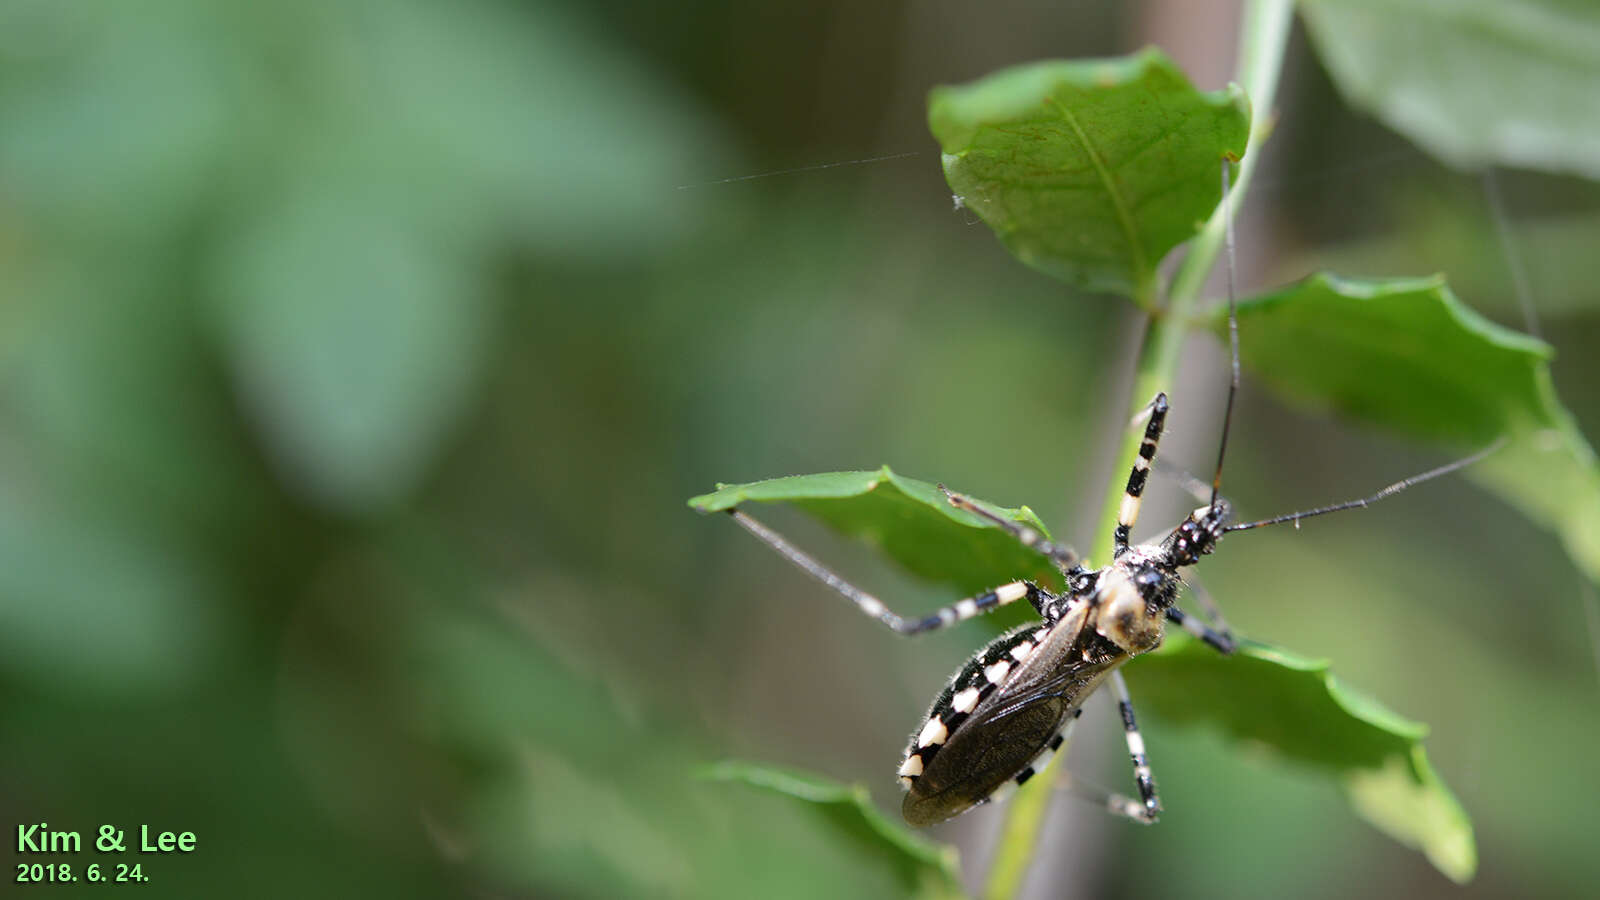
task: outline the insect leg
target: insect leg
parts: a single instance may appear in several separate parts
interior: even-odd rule
[[[1056,789],[1068,792],[1119,817],[1127,818],[1141,824],[1155,824],[1156,819],[1147,816],[1140,801],[1123,795],[1086,784],[1076,779],[1069,771],[1059,776]]]
[[[1202,622],[1197,617],[1184,613],[1176,607],[1169,607],[1166,611],[1167,619],[1181,627],[1195,637],[1225,655],[1231,655],[1236,649],[1236,643],[1230,631],[1222,630],[1215,630]]]
[[[1168,619],[1225,655],[1233,653],[1237,645],[1233,632],[1212,597],[1191,573],[1184,580],[1209,623],[1203,622],[1198,617],[1185,613],[1176,607],[1168,607],[1167,612]]]
[[[1120,557],[1128,548],[1129,534],[1138,517],[1143,492],[1145,488],[1169,407],[1165,392],[1156,395],[1151,404],[1149,421],[1128,479],[1114,535],[1114,556]]]
[[[998,516],[982,507],[963,495],[951,492],[940,483],[939,488],[952,506],[969,511],[989,521],[1010,534],[1026,547],[1034,550],[1050,559],[1062,573],[1070,578],[1083,572],[1079,555],[1069,547],[1046,541],[1038,530]]]
[[[1139,794],[1138,801],[1113,795],[1107,806],[1114,812],[1145,823],[1154,823],[1161,808],[1153,778],[1146,754],[1142,737],[1138,729],[1126,683],[1120,671],[1113,671],[1110,679],[1116,695]],[[1121,807],[1116,806],[1116,801],[1121,801]]]
[[[736,522],[799,568],[852,602],[864,613],[882,622],[897,633],[909,635],[938,629],[990,611],[1024,597],[1041,613],[1046,601],[1055,598],[1032,583],[1019,581],[1003,585],[985,593],[959,601],[921,618],[904,618],[890,610],[882,601],[849,583],[758,521],[735,509],[729,511]]]

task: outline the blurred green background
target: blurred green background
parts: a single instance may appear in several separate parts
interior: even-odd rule
[[[905,875],[793,802],[691,777],[701,762],[746,756],[867,783],[887,808],[905,733],[983,631],[899,642],[719,518],[696,517],[682,502],[718,482],[880,465],[1038,512],[1062,537],[1087,546],[1124,416],[1134,317],[1125,301],[1073,294],[1015,262],[948,194],[922,114],[925,90],[1035,57],[1113,55],[1156,42],[1208,90],[1227,83],[1239,10],[1234,3],[627,2],[150,0],[137,4],[4,0],[0,5],[0,802],[5,828],[42,821],[92,836],[99,824],[196,832],[197,852],[144,859],[145,887],[32,886],[41,897],[137,890],[159,897],[889,897],[908,893]],[[1554,540],[1481,491],[1451,479],[1365,512],[1232,540],[1202,574],[1245,633],[1334,660],[1343,678],[1434,727],[1428,751],[1477,823],[1482,870],[1464,890],[1355,819],[1336,788],[1202,733],[1145,723],[1168,813],[1144,830],[1063,798],[1043,838],[1032,896],[1589,897],[1599,876],[1600,647],[1580,579]],[[1242,288],[1263,289],[1325,265],[1363,275],[1448,273],[1463,300],[1503,323],[1523,325],[1481,176],[1452,172],[1341,103],[1302,36],[1294,39],[1266,163],[1240,222]],[[1498,176],[1564,399],[1590,436],[1600,433],[1600,190],[1583,180],[1505,171]],[[1245,517],[1361,494],[1440,460],[1440,454],[1282,409],[1246,380],[1226,484]],[[1184,363],[1198,387],[1176,398],[1165,456],[1203,470],[1220,424],[1224,354],[1200,337]],[[771,522],[908,612],[950,600],[781,510]],[[1073,770],[1112,786],[1128,780],[1112,712],[1095,702],[1075,744]],[[960,846],[969,883],[981,878],[1000,818],[986,808],[933,833]],[[1158,480],[1144,522],[1175,521],[1190,504]]]

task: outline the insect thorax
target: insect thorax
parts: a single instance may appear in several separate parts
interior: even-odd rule
[[[1155,648],[1162,640],[1165,611],[1175,603],[1180,581],[1174,567],[1168,564],[1164,550],[1160,545],[1139,545],[1130,548],[1113,563],[1098,572],[1096,588],[1091,600],[1090,624],[1098,633],[1130,655],[1146,652]]]
[[[1232,507],[1226,501],[1219,499],[1193,511],[1189,517],[1161,541],[1128,547],[1112,564],[1096,572],[1091,602],[1090,622],[1097,632],[1131,655],[1153,650],[1161,641],[1166,611],[1173,606],[1182,583],[1178,568],[1197,563],[1202,556],[1211,553],[1225,531]]]

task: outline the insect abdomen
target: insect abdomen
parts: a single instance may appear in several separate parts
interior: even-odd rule
[[[999,789],[1025,781],[1058,748],[1063,726],[1110,671],[1128,656],[1085,625],[1088,607],[1080,606],[1052,624],[1019,629],[1000,637],[966,663],[936,701],[907,752],[900,774],[909,790],[901,806],[904,819],[919,827],[942,821],[992,797]]]
[[[902,785],[912,790],[944,746],[982,702],[990,696],[1028,658],[1048,633],[1048,627],[1037,624],[1016,629],[1001,636],[967,661],[949,682],[932,706],[908,744],[903,762],[898,772]]]

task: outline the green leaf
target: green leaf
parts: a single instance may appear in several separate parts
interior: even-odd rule
[[[1475,872],[1477,860],[1473,831],[1463,809],[1438,779],[1419,745],[1408,760],[1398,757],[1391,758],[1381,770],[1352,772],[1346,779],[1345,788],[1351,803],[1362,817],[1397,841],[1422,851],[1436,868],[1459,884],[1469,881]]]
[[[1281,649],[1246,641],[1233,657],[1223,657],[1194,640],[1175,633],[1160,649],[1127,666],[1142,707],[1170,721],[1186,724],[1205,723],[1217,728],[1232,739],[1265,748],[1276,755],[1343,779],[1357,812],[1400,842],[1421,849],[1440,870],[1456,881],[1471,878],[1476,862],[1472,825],[1452,794],[1431,769],[1421,744],[1427,726],[1401,717],[1373,699],[1350,689],[1330,673],[1328,661],[1307,659]]]
[[[1331,76],[1352,105],[1369,111],[1449,164],[1469,168],[1499,163],[1600,177],[1600,92],[1593,88],[1600,79],[1600,6],[1589,0],[1388,0],[1314,0],[1301,5],[1311,35]]]
[[[1021,261],[1077,286],[1138,297],[1146,293],[1165,254],[1197,231],[1220,199],[1219,161],[1244,154],[1249,120],[1246,102],[1239,91],[1199,92],[1161,52],[1151,49],[1127,57],[1100,60],[1044,61],[1008,69],[966,85],[935,87],[929,98],[929,127],[941,144],[947,181],[960,201],[978,214]]]
[[[705,768],[700,776],[708,780],[742,783],[814,804],[838,832],[889,864],[912,897],[931,899],[963,897],[956,848],[923,839],[883,814],[871,801],[867,787],[859,784],[847,785],[811,774],[746,762],[726,761]]]
[[[1059,581],[1059,575],[1042,557],[979,516],[951,506],[933,484],[898,475],[885,466],[879,470],[827,473],[786,477],[739,485],[719,485],[718,491],[690,499],[690,506],[705,513],[726,510],[745,502],[788,503],[802,509],[841,534],[866,541],[919,577],[951,585],[969,595],[1022,577],[1050,584]],[[1028,525],[1048,537],[1048,531],[1027,506],[1012,509],[977,501],[996,515]]]
[[[1290,400],[1313,410],[1326,410],[1411,437],[1461,449],[1485,446],[1503,434],[1510,439],[1504,448],[1463,472],[1560,536],[1569,553],[1590,578],[1600,583],[1600,466],[1575,421],[1555,395],[1548,366],[1554,351],[1543,342],[1498,326],[1463,306],[1440,277],[1361,281],[1320,274],[1278,292],[1252,298],[1238,305],[1242,362]],[[1220,333],[1226,330],[1226,309],[1218,309],[1211,323]]]

